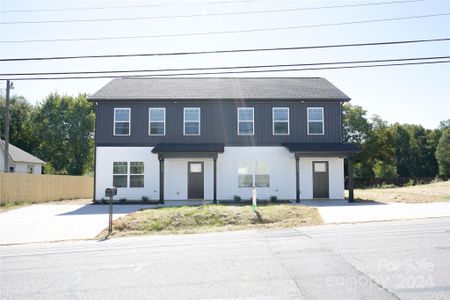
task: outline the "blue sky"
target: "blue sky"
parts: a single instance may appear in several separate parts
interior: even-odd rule
[[[15,1],[1,0],[1,22],[76,19],[204,14],[200,17],[106,22],[82,22],[39,24],[0,24],[0,41],[14,40],[149,35],[280,27],[342,22],[444,13],[450,13],[450,0],[428,0],[394,4],[256,14],[217,16],[207,16],[211,13],[324,6],[384,2],[389,0],[333,1],[263,0],[229,3],[219,0],[214,5],[212,0],[92,1]],[[0,43],[0,54],[1,58],[47,56],[189,51],[247,48],[304,46],[450,37],[450,15],[437,17],[384,22],[260,32],[137,39],[40,43]],[[363,106],[371,114],[377,114],[389,122],[414,123],[430,128],[436,128],[440,121],[450,118],[450,64],[357,69],[248,74],[248,76],[324,76],[352,98],[351,104]],[[0,64],[1,73],[26,72],[88,71],[118,69],[139,69],[276,64],[303,63],[348,60],[381,59],[450,55],[450,42],[388,46],[311,50],[169,57],[22,62],[9,62]],[[16,81],[14,93],[25,96],[32,104],[40,101],[51,92],[73,95],[80,93],[93,93],[110,79],[84,79],[80,80]],[[151,7],[75,11],[6,12],[4,11],[20,9],[108,7],[141,4],[164,4]]]

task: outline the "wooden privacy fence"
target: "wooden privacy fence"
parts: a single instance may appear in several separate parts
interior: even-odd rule
[[[93,177],[83,176],[48,175],[27,174],[9,173],[0,173],[0,203],[4,203],[17,201],[40,202],[69,199],[92,198],[93,194]]]

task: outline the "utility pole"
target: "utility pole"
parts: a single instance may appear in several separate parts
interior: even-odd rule
[[[7,79],[6,92],[5,115],[4,117],[5,133],[4,140],[5,146],[4,167],[4,171],[5,173],[9,172],[9,131],[10,115],[9,111],[10,101],[10,89],[13,88],[13,83],[8,80]]]

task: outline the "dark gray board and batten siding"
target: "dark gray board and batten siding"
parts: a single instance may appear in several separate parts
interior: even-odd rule
[[[299,102],[277,101],[269,102],[247,101],[238,102],[222,101],[207,102],[203,101],[196,102],[192,101],[186,102],[157,102],[153,100],[149,102],[135,102],[127,101],[121,102],[117,101],[111,102],[98,102],[97,113],[96,146],[143,146],[152,147],[159,143],[223,143],[227,146],[279,146],[283,143],[340,143],[342,138],[341,127],[341,103],[337,101],[329,102]],[[183,107],[201,107],[201,136],[183,136]],[[149,123],[148,111],[150,107],[166,107],[166,136],[152,136],[148,135]],[[251,136],[241,136],[237,134],[237,107],[254,107],[255,134]],[[273,135],[272,128],[272,107],[289,107],[290,119],[290,135]],[[113,136],[114,108],[131,108],[131,136]],[[325,135],[307,135],[307,107],[315,107],[324,107],[324,113]]]

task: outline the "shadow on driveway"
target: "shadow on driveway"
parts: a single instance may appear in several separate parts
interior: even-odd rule
[[[89,204],[76,209],[75,210],[56,215],[58,216],[81,215],[92,215],[105,214],[109,214],[109,205],[97,205]],[[148,208],[155,208],[158,206],[152,205],[128,205],[113,205],[113,214],[128,214],[132,212]]]

